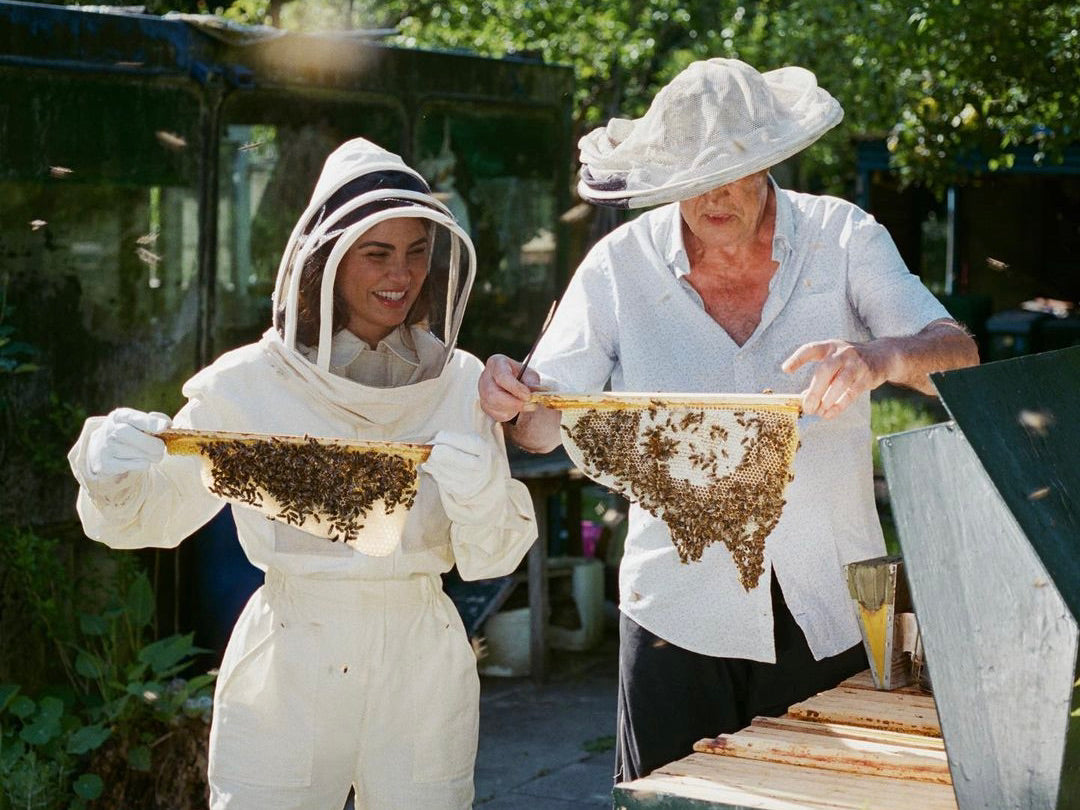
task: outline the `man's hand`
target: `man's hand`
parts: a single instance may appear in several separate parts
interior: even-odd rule
[[[503,423],[506,436],[517,445],[532,452],[547,452],[555,448],[561,441],[559,412],[555,410],[541,407],[537,408],[528,404],[530,394],[541,386],[540,378],[533,370],[527,369],[521,380],[516,379],[522,364],[503,355],[493,355],[488,361],[478,381],[478,391],[481,406],[484,412],[498,422]],[[520,418],[514,426],[508,423],[520,414]]]
[[[933,322],[913,336],[880,338],[863,343],[853,343],[841,340],[825,340],[806,344],[797,349],[781,366],[783,372],[792,373],[810,361],[818,363],[808,388],[802,393],[804,413],[830,419],[839,415],[862,395],[886,382],[909,387],[928,395],[936,395],[936,390],[928,374],[974,365],[980,362],[975,342],[960,324],[950,318]]]
[[[517,379],[521,364],[504,355],[495,354],[489,358],[479,380],[478,387],[481,409],[498,422],[507,422],[517,416],[525,407],[533,390],[540,385],[540,378],[534,371],[527,369],[521,381]]]
[[[841,340],[829,340],[805,344],[794,352],[781,366],[783,372],[792,373],[810,361],[818,363],[808,387],[802,394],[803,413],[830,419],[839,415],[863,394],[879,386],[887,380],[888,354],[875,346],[875,342],[856,344]]]

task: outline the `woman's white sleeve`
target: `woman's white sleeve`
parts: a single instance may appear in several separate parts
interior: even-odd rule
[[[89,438],[105,417],[92,417],[86,421],[80,436],[68,455],[70,466],[79,484],[76,506],[85,535],[114,548],[174,547],[212,518],[222,507],[224,502],[207,491],[201,482],[199,461],[192,457],[166,455],[162,461],[142,471],[134,471],[114,476],[95,476],[89,471],[86,455]],[[176,420],[183,423],[182,411]]]
[[[505,477],[505,501],[500,517],[478,524],[451,520],[450,536],[456,564],[463,579],[472,580],[505,575],[514,571],[537,537],[537,526],[531,498],[525,485],[511,477],[500,425],[491,424],[485,438],[497,444],[497,452],[492,454],[492,463],[498,467],[496,474]]]

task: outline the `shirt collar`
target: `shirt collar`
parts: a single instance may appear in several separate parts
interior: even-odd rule
[[[330,365],[332,369],[347,367],[364,351],[371,351],[394,354],[406,364],[416,367],[419,363],[416,350],[411,346],[411,341],[406,338],[406,330],[400,327],[395,329],[372,349],[365,341],[346,329],[341,330],[332,337]]]
[[[659,216],[654,226],[654,244],[661,246],[664,252],[664,260],[674,273],[676,278],[680,279],[689,274],[690,270],[689,262],[683,239],[682,219],[678,202],[667,205],[668,210]]]
[[[793,206],[791,201],[770,175],[769,181],[774,193],[776,213],[773,242],[773,256],[774,260],[780,260],[784,252],[790,252],[794,244],[795,236]]]

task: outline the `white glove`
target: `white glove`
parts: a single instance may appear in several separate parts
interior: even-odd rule
[[[148,413],[128,408],[120,408],[111,412],[90,437],[87,444],[86,462],[90,473],[96,477],[116,476],[135,470],[142,470],[161,460],[165,453],[165,444],[159,437],[150,434],[161,432],[171,426],[171,419],[166,415],[154,412]]]
[[[493,446],[478,436],[440,430],[432,440],[433,447],[422,467],[437,483],[444,510],[453,522],[468,524],[481,524],[497,520],[502,514],[508,498],[506,479],[493,456]]]

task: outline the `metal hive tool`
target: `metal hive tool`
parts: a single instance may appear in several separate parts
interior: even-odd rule
[[[170,430],[159,434],[170,454],[196,456],[202,464],[202,481],[210,492],[233,504],[257,510],[272,520],[280,520],[312,534],[346,544],[371,556],[387,556],[396,549],[417,488],[417,465],[427,458],[431,446],[411,443],[366,442],[298,436],[257,434],[214,431]]]
[[[633,501],[667,524],[682,562],[698,561],[708,544],[723,542],[738,568],[740,582],[747,591],[756,587],[764,568],[764,543],[783,511],[785,489],[792,479],[800,401],[797,395],[775,395],[635,393],[574,394],[535,393],[532,401],[560,411],[566,451],[587,476]]]

